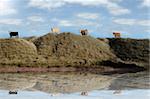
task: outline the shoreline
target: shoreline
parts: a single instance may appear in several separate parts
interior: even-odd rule
[[[92,67],[86,66],[54,66],[42,67],[34,66],[36,67],[22,66],[24,67],[13,66],[9,67],[11,66],[7,66],[3,67],[0,67],[0,73],[22,73],[31,72],[38,73],[43,72],[41,73],[52,72],[85,72],[90,73],[105,74],[116,74],[129,73],[133,73],[147,70],[145,68],[136,66],[128,67],[123,67],[125,66],[120,67],[106,66],[90,66]]]

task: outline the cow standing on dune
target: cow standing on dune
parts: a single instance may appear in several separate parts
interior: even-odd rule
[[[55,34],[60,33],[60,29],[58,28],[51,28],[51,32],[53,33],[57,33]]]
[[[115,37],[116,38],[121,38],[121,33],[117,32],[113,32],[113,34]]]
[[[82,30],[84,29],[80,30],[81,35],[87,35],[88,34],[88,30],[86,29]]]
[[[19,37],[19,36],[18,32],[10,32],[9,35],[10,33],[10,38],[12,38],[14,36]]]

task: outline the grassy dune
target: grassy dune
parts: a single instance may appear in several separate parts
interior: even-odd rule
[[[109,44],[111,48],[112,49],[114,54],[119,58],[124,61],[128,63],[134,63],[140,66],[142,66],[148,68],[149,68],[149,50],[150,52],[149,47],[149,40],[147,39],[131,39],[127,38],[129,39],[109,39]]]
[[[149,48],[148,43],[149,45],[149,40],[145,40],[123,39],[98,39],[88,36],[82,36],[73,34],[68,32],[68,33],[55,34],[49,33],[43,36],[38,38],[34,37],[26,38],[21,39],[21,38],[4,39],[0,39],[0,66],[19,66],[17,67],[26,66],[31,66],[31,67],[35,66],[39,67],[44,66],[48,67],[49,66],[92,66],[99,65],[100,62],[107,61],[113,61],[120,60],[126,62],[134,63],[135,62],[140,62],[148,64],[148,58]]]

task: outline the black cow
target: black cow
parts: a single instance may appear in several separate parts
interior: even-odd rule
[[[19,36],[18,32],[10,32],[9,35],[10,33],[10,38],[12,38],[14,36],[19,37]]]

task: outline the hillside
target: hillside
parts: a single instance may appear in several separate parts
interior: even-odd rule
[[[130,63],[135,63],[135,64],[149,68],[149,50],[150,52],[149,47],[149,40],[147,39],[109,39],[109,44],[111,48],[112,49],[114,54],[119,58],[124,61]]]
[[[106,61],[123,62],[123,64],[135,64],[146,67],[147,68],[149,64],[149,48],[148,43],[149,45],[149,40],[124,39],[97,39],[90,36],[85,36],[77,35],[68,32],[68,33],[55,34],[49,33],[43,36],[37,38],[35,37],[23,38],[25,39],[18,38],[4,39],[0,39],[0,66],[16,66],[20,67],[22,66],[39,67],[64,66],[90,66],[88,67],[95,66],[100,66],[100,63]]]
[[[17,39],[0,39],[0,61],[1,65],[19,65],[24,63],[31,62],[32,59],[38,56],[37,53],[36,46],[34,44],[27,41],[23,39],[19,39],[15,38]]]
[[[107,60],[111,59],[115,57],[113,53],[111,51],[109,45],[102,41],[100,41],[92,37],[88,36],[81,36],[69,33],[62,33],[57,35],[51,34],[50,33],[48,34],[43,36],[35,40],[34,43],[37,48],[38,55],[39,55],[48,60],[49,64],[58,65],[69,65],[73,66],[80,65],[91,65],[96,63],[96,61],[100,61]]]

